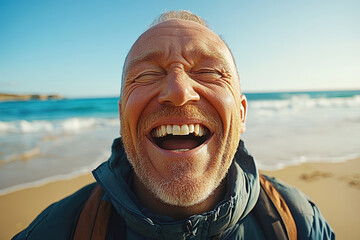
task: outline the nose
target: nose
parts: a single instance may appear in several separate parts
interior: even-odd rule
[[[170,104],[174,106],[181,106],[189,102],[194,101],[200,101],[200,96],[195,90],[193,85],[194,83],[192,79],[185,72],[181,71],[174,72],[169,74],[165,80],[158,98],[159,104]]]

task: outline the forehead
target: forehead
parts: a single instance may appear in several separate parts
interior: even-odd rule
[[[209,29],[195,22],[184,20],[177,20],[173,19],[156,25],[145,32],[140,36],[131,49],[127,58],[125,65],[125,69],[129,67],[130,63],[134,63],[137,59],[166,57],[167,58],[175,57],[181,55],[182,57],[195,56],[201,57],[201,56],[217,58],[227,62],[227,63],[232,62],[231,53],[221,38]]]

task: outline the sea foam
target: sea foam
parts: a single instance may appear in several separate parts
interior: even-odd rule
[[[48,121],[50,120],[32,120],[34,121],[20,120],[12,121],[8,122],[4,121],[0,121],[0,134],[9,133],[39,133],[62,132],[70,132],[79,131],[96,127],[117,126],[120,124],[118,119],[91,118],[68,118],[70,119]]]
[[[254,109],[262,109],[275,110],[277,111],[285,109],[307,109],[314,108],[337,107],[353,107],[360,106],[360,95],[356,95],[351,97],[331,98],[319,97],[321,98],[312,98],[308,95],[305,94],[301,95],[296,95],[291,97],[287,99],[271,100],[264,100],[248,101]]]

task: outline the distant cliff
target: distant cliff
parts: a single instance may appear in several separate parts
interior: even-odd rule
[[[60,95],[53,95],[35,94],[10,94],[0,93],[0,101],[18,101],[37,100],[43,100],[58,99],[62,99],[64,98]]]

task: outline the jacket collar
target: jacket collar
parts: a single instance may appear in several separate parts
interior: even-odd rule
[[[256,203],[259,193],[259,177],[253,157],[247,153],[242,141],[241,140],[232,164],[229,170],[227,177],[228,184],[226,198],[216,206],[214,210],[197,215],[192,216],[185,220],[173,221],[166,221],[161,217],[150,213],[151,217],[139,208],[139,204],[129,185],[133,171],[131,166],[127,159],[121,138],[114,140],[112,147],[112,154],[109,160],[105,162],[93,171],[94,176],[99,184],[100,184],[118,212],[124,219],[129,227],[134,231],[151,238],[166,239],[179,239],[192,236],[196,239],[205,239],[232,228],[235,224],[243,219],[252,210]]]

